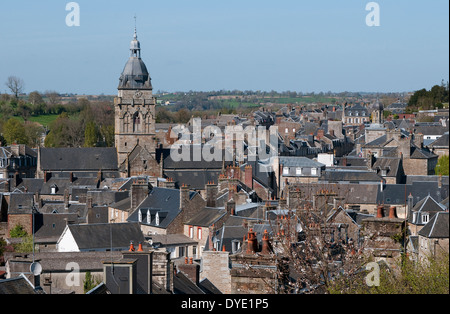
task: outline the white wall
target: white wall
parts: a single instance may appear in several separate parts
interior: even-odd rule
[[[78,252],[80,251],[76,242],[67,225],[66,227],[57,243],[57,251],[60,252]]]

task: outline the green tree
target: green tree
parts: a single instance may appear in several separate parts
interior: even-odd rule
[[[28,235],[28,234],[22,225],[18,224],[15,227],[10,230],[10,237],[13,238],[22,238]]]
[[[15,252],[22,253],[29,253],[33,251],[33,236],[31,235],[26,235],[22,237],[21,238],[21,242],[15,245],[14,244]]]
[[[85,274],[85,278],[83,282],[83,286],[84,292],[85,294],[100,284],[100,281],[93,276],[92,275],[90,271],[87,271]]]
[[[96,147],[99,139],[99,131],[95,122],[92,121],[87,123],[85,131],[85,140],[84,147]]]
[[[449,157],[448,155],[444,155],[439,158],[435,171],[436,175],[449,176]]]
[[[447,252],[440,255],[436,256],[431,256],[420,262],[416,262],[404,256],[398,263],[395,268],[380,267],[379,280],[379,285],[370,287],[366,283],[366,277],[369,273],[365,271],[359,272],[350,276],[342,276],[334,280],[328,291],[330,294],[449,294],[449,256]]]
[[[18,119],[10,118],[3,126],[3,135],[6,141],[9,145],[16,143],[17,144],[28,144],[28,138],[27,138],[25,129],[24,124],[17,120]]]

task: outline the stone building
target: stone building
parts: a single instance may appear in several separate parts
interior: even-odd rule
[[[156,139],[155,120],[156,108],[156,99],[152,93],[153,88],[151,83],[151,79],[145,63],[141,60],[141,50],[140,43],[137,38],[136,29],[134,35],[130,48],[131,54],[128,61],[125,66],[119,80],[118,95],[114,100],[115,110],[115,146],[117,150],[118,162],[119,166],[125,163],[129,154],[139,146],[144,147],[144,152],[148,151],[152,156],[155,161]]]

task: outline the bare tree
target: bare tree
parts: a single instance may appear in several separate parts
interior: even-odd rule
[[[45,91],[45,96],[48,100],[48,104],[51,105],[56,105],[60,100],[60,96],[57,92],[53,91]]]
[[[15,96],[16,100],[18,98],[19,94],[23,92],[24,88],[24,82],[21,78],[14,76],[9,76],[6,83],[5,84]]]

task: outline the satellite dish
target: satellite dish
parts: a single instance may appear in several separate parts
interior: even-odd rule
[[[30,268],[31,274],[32,272],[34,276],[39,276],[42,272],[42,267],[40,263],[39,262],[35,262],[31,264]]]

